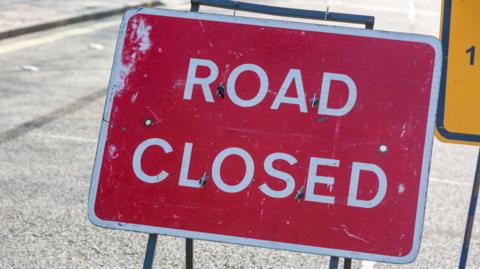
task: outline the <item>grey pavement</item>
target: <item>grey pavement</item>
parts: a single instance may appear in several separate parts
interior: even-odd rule
[[[65,1],[51,0],[2,0],[0,3],[0,32],[2,32],[25,27],[64,19],[72,17],[115,9],[146,4],[151,4],[159,0],[110,0],[106,1],[90,0],[69,0]]]
[[[117,36],[119,16],[110,19],[83,23],[0,41],[0,268],[141,268],[147,239],[145,234],[104,229],[92,225],[87,218],[87,200],[94,157],[106,90]],[[414,263],[402,266],[360,261],[354,261],[353,268],[455,268],[458,262],[478,147],[445,144],[435,140],[429,186],[424,231],[419,257]],[[437,35],[440,12],[440,1],[384,1],[378,0],[350,1],[262,1],[283,6],[323,9],[329,6],[331,11],[348,12],[375,15],[377,19],[376,29]],[[328,257],[195,240],[195,268],[327,268]],[[157,247],[155,268],[182,268],[184,264],[184,240],[160,235]],[[480,268],[480,219],[477,214],[468,262],[469,268]],[[166,1],[166,8],[188,9],[187,1]],[[201,8],[205,12],[220,12],[216,9]]]

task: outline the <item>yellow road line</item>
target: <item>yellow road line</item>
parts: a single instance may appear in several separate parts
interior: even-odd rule
[[[79,27],[62,31],[57,32],[44,36],[38,37],[9,44],[0,45],[0,54],[8,53],[11,52],[40,45],[52,42],[69,37],[81,35],[93,32],[100,30],[117,26],[121,25],[119,20],[112,20],[110,21],[100,22],[87,26]]]

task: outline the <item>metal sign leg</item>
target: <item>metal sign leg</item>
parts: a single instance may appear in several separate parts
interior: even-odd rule
[[[477,161],[476,169],[473,186],[471,196],[466,227],[465,231],[464,238],[460,260],[459,269],[465,269],[468,256],[469,246],[470,241],[472,232],[476,209],[479,191],[480,185],[480,149],[479,151]]]
[[[186,269],[193,269],[193,239],[187,238],[186,239]]]
[[[157,240],[158,235],[156,234],[149,234],[147,245],[146,253],[145,256],[143,269],[151,269],[153,265]]]
[[[344,261],[344,269],[351,269],[352,259],[350,258],[345,258]]]
[[[329,269],[338,269],[339,263],[339,258],[337,257],[333,257],[333,255],[330,259]],[[344,258],[344,269],[351,269],[351,265],[352,259],[350,258]]]
[[[329,269],[338,269],[339,259],[340,258],[336,257],[332,256],[331,258],[330,256],[330,260]]]

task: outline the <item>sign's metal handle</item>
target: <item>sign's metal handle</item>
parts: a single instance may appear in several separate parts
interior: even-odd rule
[[[191,11],[198,12],[200,5],[209,6],[219,8],[230,9],[249,12],[272,15],[288,17],[311,19],[321,20],[344,23],[359,24],[364,24],[366,29],[373,29],[375,20],[374,16],[359,15],[355,14],[339,13],[327,11],[321,11],[301,9],[289,8],[272,6],[250,3],[228,0],[191,0]]]
[[[236,12],[238,7],[238,1],[235,1],[234,11],[233,16],[236,16]]]

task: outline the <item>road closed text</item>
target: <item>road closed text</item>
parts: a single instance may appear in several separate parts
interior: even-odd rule
[[[387,188],[387,177],[382,168],[375,164],[362,162],[343,163],[339,160],[314,156],[310,156],[309,163],[301,166],[308,167],[305,186],[295,186],[301,179],[296,180],[289,173],[276,169],[273,164],[278,161],[286,162],[292,166],[298,163],[297,159],[288,152],[272,152],[263,160],[263,169],[268,176],[284,182],[284,188],[280,190],[273,189],[266,183],[259,186],[259,190],[268,197],[280,199],[295,195],[302,195],[306,201],[327,204],[335,204],[335,197],[323,194],[314,193],[316,185],[323,184],[333,188],[337,179],[333,177],[317,174],[318,167],[325,166],[340,169],[347,166],[351,167],[349,182],[347,205],[352,207],[367,208],[373,208],[380,204],[385,196]],[[254,166],[254,157],[246,150],[239,147],[228,147],[219,152],[212,161],[211,172],[211,177],[216,186],[222,191],[228,193],[238,193],[248,188],[254,177],[254,172],[259,168]],[[254,106],[261,102],[269,89],[269,82],[267,74],[262,67],[254,64],[243,64],[234,68],[229,75],[226,84],[226,95],[235,105],[246,108]],[[318,114],[341,117],[345,115],[354,107],[357,96],[357,87],[352,78],[345,74],[324,72],[318,100],[313,101],[318,103]],[[218,67],[212,60],[191,58],[189,64],[183,96],[183,100],[191,100],[193,90],[201,90],[206,102],[214,103],[213,93],[215,89],[212,84],[218,78]],[[277,92],[270,109],[275,110],[284,104],[298,106],[299,112],[307,113],[307,103],[300,69],[290,69],[284,79],[280,89],[271,89]],[[175,150],[167,140],[161,137],[154,137],[145,140],[138,145],[134,153],[132,164],[133,170],[138,179],[147,183],[159,183],[169,178],[169,171],[162,171],[155,175],[149,175],[145,173],[141,162],[143,154],[149,147],[160,147],[165,154],[169,154]],[[178,185],[186,187],[199,188],[203,186],[199,179],[190,179],[189,174],[190,162],[194,146],[192,142],[185,141],[182,160],[179,169]],[[222,164],[229,156],[236,156],[241,158],[245,165],[243,178],[233,185],[228,185],[222,176],[221,170]],[[237,93],[236,79],[245,72],[254,72],[258,77],[260,82],[257,94],[251,99],[241,99]],[[348,97],[342,106],[333,108],[328,106],[331,81],[336,81],[344,83],[348,90]],[[366,200],[358,198],[358,192],[361,176],[365,173],[374,173],[378,187],[372,197]],[[197,70],[200,66],[209,70],[209,76],[197,77]],[[287,93],[288,89],[295,89],[295,97]],[[158,156],[159,167],[163,156]],[[203,179],[209,176],[205,174]]]

